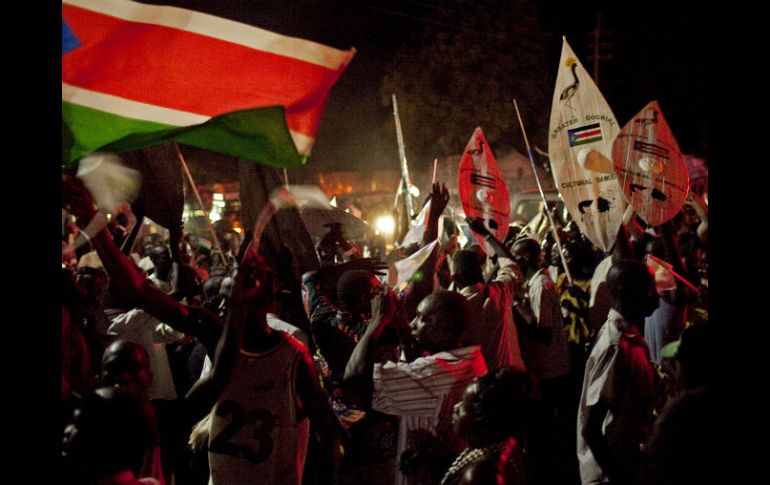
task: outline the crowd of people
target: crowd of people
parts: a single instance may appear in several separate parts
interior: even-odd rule
[[[421,242],[401,249],[388,261],[361,257],[362,251],[344,236],[344,229],[333,225],[317,250],[321,264],[292,281],[292,252],[282,247],[266,252],[248,234],[240,241],[231,235],[225,258],[191,245],[181,225],[168,228],[168,240],[149,234],[134,245],[126,214],[113,217],[77,251],[62,251],[62,478],[68,484],[242,485],[248,483],[312,485],[584,484],[703,483],[708,476],[706,424],[711,420],[713,332],[708,321],[707,205],[695,194],[678,216],[659,227],[646,227],[629,207],[611,253],[598,251],[571,221],[562,221],[554,211],[553,226],[512,225],[505,240],[498,240],[480,219],[460,221],[487,242],[490,255],[470,237],[463,247],[457,223],[439,223],[450,198],[445,185],[434,182]],[[63,248],[92,221],[104,216],[77,178],[62,175],[63,209],[77,221],[64,225]],[[439,241],[405,285],[395,288],[385,283],[394,258],[408,256]]]

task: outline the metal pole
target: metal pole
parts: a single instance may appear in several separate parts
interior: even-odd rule
[[[214,241],[216,249],[218,250],[220,257],[224,266],[228,266],[220,244],[218,238],[209,218],[209,215],[203,203],[194,181],[192,177],[186,162],[177,143],[173,143],[175,149],[191,187],[201,208],[204,213],[205,219]]]
[[[412,201],[409,192],[410,181],[408,169],[408,165],[406,156],[402,130],[399,116],[396,95],[392,94],[393,111],[394,115],[400,159],[403,183],[403,187],[402,187],[407,214],[407,220],[410,221],[414,214]]]
[[[525,130],[517,104],[516,99],[514,99],[514,105],[517,116],[523,135],[528,154],[536,181],[540,194],[544,204],[546,214],[549,220],[554,237],[557,244],[562,262],[570,285],[574,284],[573,283],[572,277],[564,256],[560,239],[554,224],[553,219],[550,213],[539,176],[537,172],[535,163]]]

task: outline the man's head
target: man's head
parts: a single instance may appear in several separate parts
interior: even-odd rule
[[[345,241],[342,231],[342,223],[328,223],[323,226],[329,228],[329,231],[324,236],[318,244],[316,248],[320,262],[326,266],[334,264],[336,262],[338,255],[338,248],[341,241]]]
[[[654,256],[659,259],[666,260],[666,255],[665,248],[662,237],[656,236],[658,237],[653,236],[645,245],[645,252],[646,254]]]
[[[523,238],[516,241],[511,248],[511,252],[514,258],[514,260],[521,268],[525,273],[528,269],[537,270],[540,266],[540,257],[541,251],[539,243],[535,239],[529,238]]]
[[[159,245],[163,245],[163,240],[162,236],[158,233],[150,233],[144,236],[143,241],[142,248],[144,252],[144,255],[149,255],[149,251],[154,247]]]
[[[181,239],[178,244],[178,248],[179,252],[180,260],[183,264],[190,264],[192,257],[192,250],[190,245],[185,239]]]
[[[455,405],[452,420],[453,427],[456,434],[466,440],[470,446],[480,447],[501,441],[511,436],[516,437],[520,435],[525,421],[526,396],[530,393],[530,382],[526,374],[513,371],[510,367],[502,367],[477,378],[466,387],[462,400]]]
[[[455,254],[451,261],[451,276],[460,289],[469,286],[474,285],[483,281],[483,277],[480,256],[477,251],[469,250],[461,250]]]
[[[509,224],[508,230],[503,243],[506,247],[510,247],[513,243],[519,236],[524,227],[520,222],[513,222]]]
[[[606,284],[610,294],[612,308],[619,312],[625,319],[637,325],[643,331],[644,318],[652,314],[659,302],[659,298],[655,288],[653,271],[645,264],[634,260],[625,259],[613,264],[608,273],[606,280]]]
[[[172,267],[172,262],[170,253],[167,247],[163,245],[152,247],[149,251],[149,256],[155,268],[155,273],[160,280],[167,281]]]
[[[379,282],[374,273],[367,270],[351,270],[344,273],[338,280],[336,290],[336,295],[340,310],[351,312],[354,316],[362,314],[367,315],[371,312],[371,300],[376,294],[380,286]]]
[[[410,324],[417,346],[420,350],[429,355],[442,351],[450,350],[460,347],[462,343],[461,337],[471,318],[469,303],[461,294],[442,290],[427,296],[418,305],[416,315]]]
[[[566,239],[563,243],[563,250],[564,258],[572,274],[579,277],[590,277],[593,272],[593,256],[591,246],[581,237]]]
[[[109,281],[107,274],[102,268],[83,267],[77,269],[76,276],[76,280],[87,292],[90,304],[99,304],[101,301],[104,293]]]
[[[153,377],[150,367],[149,355],[144,347],[138,344],[119,339],[108,346],[103,355],[102,362],[102,381],[104,386],[118,386],[124,388],[127,392],[139,396],[150,387]]]
[[[554,242],[550,247],[549,252],[550,250],[550,265],[562,267],[563,263],[561,257],[559,245]]]
[[[141,466],[146,453],[153,445],[154,437],[157,433],[157,416],[151,403],[145,398],[141,398],[119,388],[99,388],[93,396],[89,396],[82,404],[65,430],[62,445],[62,472],[65,483],[116,483],[111,480],[102,480],[121,472],[138,470]]]
[[[693,232],[697,230],[697,226],[700,224],[701,220],[693,206],[688,202],[686,202],[680,211],[674,218],[674,223],[681,233],[688,232]]]
[[[242,284],[238,282],[242,272],[251,270],[250,284],[254,286],[247,290],[246,302],[247,322],[248,328],[262,332],[267,329],[265,313],[276,313],[277,299],[281,289],[280,281],[278,275],[266,262],[265,258],[260,255],[255,262],[250,262],[239,267],[238,272],[233,280],[233,285],[230,292],[237,290],[237,285]],[[228,282],[226,277],[220,288],[220,295],[224,294],[223,289]],[[231,295],[229,291],[225,297],[230,300]]]
[[[211,298],[220,294],[221,287],[224,279],[224,277],[220,276],[215,276],[210,278],[204,283],[203,288],[203,295],[205,301]]]

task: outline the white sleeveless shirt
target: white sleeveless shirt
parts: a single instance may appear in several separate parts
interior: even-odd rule
[[[253,353],[241,350],[235,362],[231,380],[213,408],[209,445],[210,485],[232,485],[261,484],[300,485],[307,451],[309,421],[306,417],[298,415],[295,386],[297,373],[303,357],[308,351],[303,345],[284,332],[280,332],[286,338],[269,351],[262,353]]]

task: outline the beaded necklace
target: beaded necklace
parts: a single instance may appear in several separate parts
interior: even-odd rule
[[[498,453],[506,447],[510,441],[511,439],[481,448],[467,448],[457,457],[444,476],[439,484],[444,485],[449,478],[462,470],[469,464],[480,461],[495,453]]]

